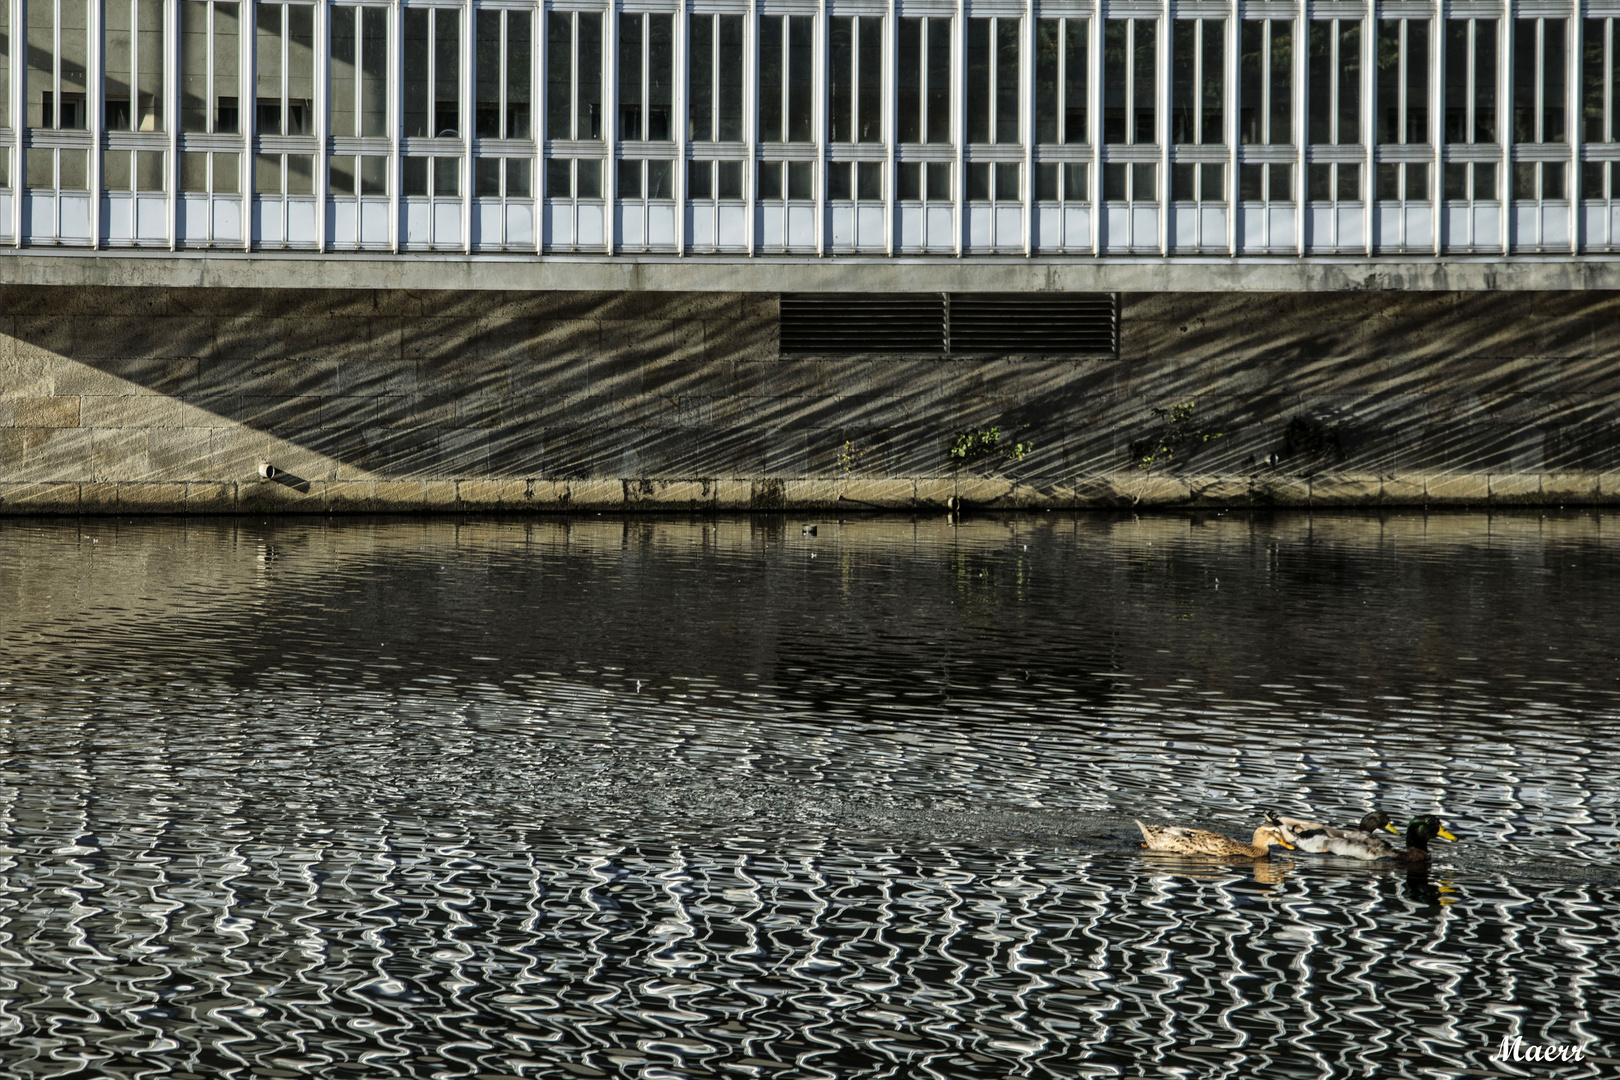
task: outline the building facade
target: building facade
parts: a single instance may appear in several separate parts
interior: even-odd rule
[[[1366,257],[1504,254],[1544,260],[1620,251],[1620,0],[1220,2],[1209,0],[666,0],[319,4],[226,0],[5,0],[0,5],[0,243],[12,247],[229,251],[547,253],[637,258],[695,255]]]

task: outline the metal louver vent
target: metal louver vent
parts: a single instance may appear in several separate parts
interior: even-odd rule
[[[948,313],[948,350],[951,355],[980,354],[1113,354],[1115,350],[1115,298],[1106,294],[1033,293],[950,294]]]
[[[783,294],[780,300],[781,322],[781,350],[784,354],[917,353],[936,355],[944,353],[944,295],[936,293],[891,294],[855,293],[829,293],[825,294]]]
[[[1115,355],[1117,351],[1116,299],[1109,294],[1040,293],[874,294],[816,294],[783,294],[780,299],[782,353],[786,355],[902,354],[943,356],[997,354]]]

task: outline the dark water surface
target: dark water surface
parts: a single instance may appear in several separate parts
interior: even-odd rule
[[[1556,516],[1229,517],[820,520],[813,539],[792,519],[9,521],[0,533],[0,1069],[7,1077],[1059,1077],[1616,1076],[1620,1067],[1620,517]],[[1351,821],[1370,809],[1439,813],[1462,837],[1425,873],[1286,854],[1253,866],[1176,860],[1139,851],[1133,817],[1248,833],[1265,805]],[[1502,1065],[1491,1060],[1505,1036],[1585,1048],[1584,1063]]]

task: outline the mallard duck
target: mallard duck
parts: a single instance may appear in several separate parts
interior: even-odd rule
[[[1400,836],[1388,815],[1382,812],[1368,813],[1355,827],[1347,828],[1330,827],[1318,822],[1279,815],[1267,810],[1267,821],[1280,825],[1299,850],[1315,854],[1325,854],[1368,860],[1396,857],[1400,849],[1376,834],[1381,828]]]
[[[1438,818],[1431,816],[1420,816],[1412,819],[1408,827],[1406,835],[1407,846],[1405,850],[1395,854],[1394,858],[1406,864],[1426,864],[1431,858],[1427,843],[1432,839],[1437,838],[1455,842],[1458,837],[1446,829]]]
[[[1217,857],[1258,859],[1266,857],[1272,844],[1292,849],[1292,845],[1281,828],[1275,825],[1264,825],[1255,830],[1251,844],[1206,831],[1174,826],[1149,826],[1137,820],[1137,824],[1144,838],[1143,848],[1148,850]]]

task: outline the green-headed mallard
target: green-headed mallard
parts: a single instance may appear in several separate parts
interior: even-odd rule
[[[1412,819],[1406,833],[1407,846],[1405,850],[1397,853],[1394,857],[1403,863],[1412,864],[1423,864],[1428,862],[1431,858],[1427,843],[1432,839],[1437,838],[1455,842],[1458,837],[1446,829],[1438,818],[1431,816],[1420,816]]]
[[[1267,821],[1280,825],[1299,850],[1315,854],[1324,854],[1368,860],[1397,857],[1399,849],[1376,833],[1381,829],[1400,836],[1388,815],[1382,812],[1368,813],[1354,828],[1331,827],[1318,822],[1279,815],[1267,810]]]
[[[1289,849],[1293,847],[1280,827],[1273,825],[1263,825],[1254,831],[1252,844],[1207,831],[1174,826],[1149,826],[1137,820],[1137,824],[1144,838],[1143,846],[1147,850],[1216,857],[1259,859],[1267,856],[1271,845],[1279,845]]]

